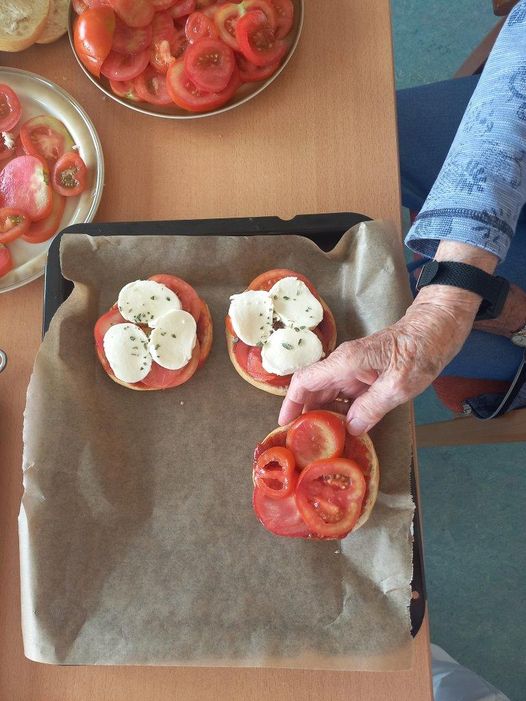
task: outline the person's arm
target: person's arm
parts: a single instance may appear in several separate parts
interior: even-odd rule
[[[494,254],[502,261],[505,257],[515,230],[519,214],[526,201],[526,0],[521,0],[511,13],[502,29],[464,116],[443,167],[426,201],[406,239],[407,246],[429,257],[434,256],[440,241],[458,241],[476,246]]]

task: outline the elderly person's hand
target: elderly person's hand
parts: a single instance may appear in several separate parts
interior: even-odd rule
[[[390,410],[413,398],[427,388],[459,351],[471,330],[481,298],[473,293],[456,288],[439,285],[431,285],[420,292],[401,320],[389,327],[368,337],[343,343],[326,359],[296,373],[293,377],[280,413],[279,422],[283,426],[304,411],[324,406],[341,397],[354,400],[347,414],[348,429],[354,436],[368,431]],[[496,263],[495,257],[471,246],[447,242],[440,245],[435,259],[464,261],[492,273]]]

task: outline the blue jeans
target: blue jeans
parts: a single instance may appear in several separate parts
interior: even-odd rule
[[[414,211],[420,210],[443,164],[470,98],[477,84],[478,76],[456,79],[399,91],[398,96],[398,116],[403,205]],[[511,381],[522,359],[523,351],[506,338],[473,330],[460,353],[443,371],[443,375]],[[497,269],[498,274],[526,289],[526,213],[523,209],[507,258]]]

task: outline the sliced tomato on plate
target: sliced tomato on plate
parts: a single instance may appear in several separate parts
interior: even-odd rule
[[[159,12],[156,12],[151,25],[152,31],[152,43],[158,41],[163,40],[172,41],[175,35],[175,27],[173,18],[169,11],[163,11]]]
[[[286,443],[287,427],[280,427],[271,433],[260,443],[258,443],[254,451],[253,458],[253,470],[255,468],[257,461],[261,454],[270,448],[278,446],[285,447]]]
[[[290,32],[292,28],[294,19],[294,8],[292,0],[269,0],[275,12],[276,18],[276,28],[275,32],[276,38],[281,39],[287,36]]]
[[[9,250],[4,244],[0,244],[0,277],[4,276],[13,269],[13,263],[11,255]]]
[[[203,365],[209,354],[212,346],[213,336],[213,325],[211,315],[207,304],[201,299],[201,311],[197,323],[197,336],[200,346],[200,351],[199,368]]]
[[[240,50],[247,60],[258,66],[264,66],[282,59],[287,50],[287,44],[281,39],[276,38],[274,30],[265,13],[260,10],[255,10],[248,13],[239,18],[235,26],[236,37]]]
[[[16,150],[16,141],[13,146],[7,145],[4,137],[0,133],[0,164],[10,159],[15,156]]]
[[[297,480],[297,474],[295,470],[295,459],[293,453],[285,447],[271,447],[258,457],[253,473],[254,482],[257,488],[270,497],[276,499],[283,499],[293,494]]]
[[[135,102],[140,101],[140,99],[135,90],[134,81],[116,81],[110,80],[110,86],[114,94],[118,96]]]
[[[188,283],[182,279],[176,276],[165,274],[159,274],[151,277],[149,279],[164,285],[174,292],[180,300],[183,309],[192,315],[197,323],[202,310],[202,301],[193,287]]]
[[[134,28],[127,25],[121,20],[117,18],[112,44],[112,51],[122,54],[136,54],[148,48],[152,42],[152,26],[148,25],[144,27]]]
[[[207,15],[199,11],[195,11],[187,18],[185,26],[185,33],[188,41],[193,44],[205,38],[218,39],[218,32],[215,24]]]
[[[240,47],[236,35],[236,25],[240,17],[251,11],[258,11],[263,12],[273,30],[276,26],[276,17],[273,6],[266,0],[242,0],[242,2],[230,2],[217,7],[213,14],[213,18],[218,30],[220,38],[234,50],[240,51]]]
[[[186,74],[183,61],[178,61],[168,68],[167,79],[167,85],[168,91],[174,103],[183,109],[193,112],[203,112],[212,111],[221,107],[231,99],[240,85],[241,84],[238,71],[235,69],[229,84],[223,91],[216,93],[212,93],[200,90],[190,78]]]
[[[56,163],[53,169],[52,176],[52,188],[59,194],[66,197],[70,197],[79,195],[86,189],[87,183],[87,168],[83,160],[79,154],[74,151],[70,151],[62,155]]]
[[[296,459],[297,467],[301,470],[314,461],[336,458],[342,455],[344,449],[346,433],[345,423],[343,418],[331,412],[320,410],[316,410],[302,415],[295,420],[290,427],[287,434],[286,446],[292,451]]]
[[[184,54],[188,46],[188,40],[184,28],[179,28],[176,32],[175,36],[170,43],[170,50],[173,57],[177,60],[181,58]]]
[[[370,478],[372,467],[371,456],[371,452],[367,445],[367,443],[359,437],[346,433],[346,438],[343,456],[347,458],[355,461],[359,466],[366,479]]]
[[[351,531],[359,518],[366,490],[365,478],[357,462],[344,458],[337,458],[330,460],[321,460],[310,464],[300,475],[295,492],[296,504],[303,520],[312,533],[321,538],[343,538]]]
[[[152,20],[154,16],[155,10],[150,0],[110,0],[110,5],[121,20],[129,26],[134,28],[147,26]]]
[[[253,506],[257,517],[262,524],[267,530],[276,535],[295,538],[307,538],[311,536],[309,528],[303,520],[300,513],[294,495],[281,499],[275,499],[270,497],[264,493],[256,486],[253,493]]]
[[[65,208],[66,198],[54,191],[52,192],[52,208],[50,214],[44,219],[31,223],[27,232],[22,235],[22,239],[30,243],[41,243],[47,240],[53,236],[60,230],[60,226]]]
[[[154,69],[156,71],[161,74],[166,74],[170,66],[177,60],[172,53],[170,42],[165,39],[152,43],[150,51],[150,64]]]
[[[0,84],[0,132],[11,131],[18,123],[20,119],[22,109],[18,97],[11,87],[4,84]]]
[[[140,382],[135,384],[153,389],[168,389],[176,387],[188,381],[195,373],[199,366],[200,354],[200,344],[197,340],[190,361],[182,368],[178,370],[170,370],[162,367],[155,362],[152,363],[152,367],[148,375]]]
[[[44,162],[39,158],[27,155],[15,158],[7,163],[0,173],[0,206],[13,208],[23,211],[33,221],[44,219],[50,213],[52,205],[52,193],[49,172]]]
[[[184,30],[177,30],[177,36],[173,18],[168,11],[157,12],[152,23],[152,43],[150,49],[150,63],[159,73],[166,73],[170,65],[179,57],[183,54],[187,42]],[[173,48],[178,55],[176,56],[172,51]]]
[[[162,11],[164,11],[170,8],[175,4],[176,0],[150,0],[157,14]]]
[[[21,127],[20,136],[21,142],[25,152],[29,155],[39,157],[45,160],[51,170],[58,159],[65,153],[72,150],[74,146],[74,142],[69,132],[63,123],[56,118],[50,115],[39,115],[25,122]]]
[[[74,48],[80,60],[87,70],[99,78],[103,63],[111,51],[113,36],[115,29],[115,15],[111,7],[102,6],[88,9],[78,16],[74,26]]]
[[[169,104],[173,104],[171,98],[167,91],[165,75],[155,70],[152,65],[148,65],[142,73],[138,77],[134,79],[134,85],[136,93],[140,99],[151,104],[160,106]]]
[[[236,60],[239,70],[241,80],[246,83],[266,80],[272,76],[276,72],[280,65],[280,61],[279,60],[266,66],[257,66],[248,61],[242,54],[238,53],[236,55]]]
[[[86,0],[72,0],[72,6],[76,14],[79,15],[81,14],[88,9],[89,5],[84,1]]]
[[[170,13],[175,20],[176,20],[189,15],[196,9],[196,0],[175,0],[175,2],[170,9]]]
[[[184,59],[185,70],[190,79],[202,90],[213,93],[219,93],[227,87],[236,68],[235,57],[232,49],[219,39],[207,38],[202,38],[187,48]]]
[[[0,243],[5,244],[14,240],[23,234],[26,233],[30,225],[30,221],[26,214],[21,210],[13,208],[0,208]]]
[[[101,67],[101,73],[110,80],[119,81],[127,81],[132,80],[142,73],[148,64],[150,57],[150,51],[146,49],[134,55],[124,55],[111,51]]]

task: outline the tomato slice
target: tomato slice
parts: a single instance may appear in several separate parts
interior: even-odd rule
[[[1,134],[0,136],[0,163],[1,163],[10,159],[15,155],[16,151],[16,143],[11,147],[9,140],[7,145],[6,140]]]
[[[185,32],[187,39],[190,43],[195,43],[202,39],[207,38],[217,39],[218,33],[216,26],[210,18],[202,12],[198,11],[195,11],[187,18],[185,26]]]
[[[345,442],[346,430],[343,418],[331,412],[320,410],[305,413],[296,419],[290,427],[287,436],[286,444],[295,456],[297,467],[301,470],[312,462],[324,459],[329,460],[333,458],[340,457],[343,453]]]
[[[150,50],[150,65],[159,73],[166,74],[169,68],[176,60],[172,52],[169,40],[164,39],[157,42],[154,42]],[[184,38],[186,43],[186,35]]]
[[[151,25],[152,31],[152,43],[163,40],[172,41],[175,36],[175,28],[174,21],[169,11],[162,11],[160,12],[156,12]]]
[[[52,176],[52,186],[57,193],[66,197],[70,197],[79,195],[86,189],[87,183],[87,168],[83,160],[78,153],[71,151],[61,156],[54,166]]]
[[[153,389],[170,389],[181,385],[188,381],[195,373],[199,366],[200,352],[200,343],[197,341],[192,353],[190,361],[182,368],[178,370],[170,370],[163,367],[152,361],[152,367],[149,374],[137,385],[147,387]]]
[[[247,289],[252,290],[258,290],[269,291],[276,282],[286,277],[295,277],[305,283],[313,295],[318,299],[320,299],[320,295],[311,281],[306,276],[289,269],[272,269],[261,274],[254,279],[250,284]]]
[[[152,25],[144,27],[136,28],[127,26],[123,21],[117,18],[112,44],[112,51],[125,55],[130,54],[136,54],[149,47],[152,41]]]
[[[259,488],[255,486],[253,494],[253,504],[254,510],[258,519],[267,530],[276,535],[297,538],[307,538],[311,536],[309,528],[303,520],[293,495],[282,499],[278,499],[272,498],[267,495]]]
[[[187,16],[191,14],[196,8],[196,0],[175,0],[175,2],[170,9],[170,13],[174,19],[179,19]]]
[[[211,350],[213,338],[213,324],[209,309],[206,303],[201,300],[201,311],[197,323],[197,336],[200,346],[200,352],[199,367],[202,367],[206,360]]]
[[[273,6],[266,0],[242,0],[242,2],[229,2],[217,8],[213,14],[213,18],[219,33],[221,39],[234,50],[240,51],[240,47],[236,35],[236,26],[238,19],[248,12],[258,10],[263,12],[273,30],[276,26],[276,17]]]
[[[242,53],[248,61],[258,66],[264,66],[282,59],[288,49],[286,43],[275,37],[273,29],[265,13],[259,10],[255,10],[247,13],[238,19],[235,29],[237,42]]]
[[[50,115],[39,115],[29,120],[23,124],[20,132],[20,136],[23,148],[28,155],[39,157],[45,160],[51,170],[55,163],[64,153],[72,150],[74,146],[74,142],[69,132],[61,121]]]
[[[344,452],[344,457],[355,461],[359,466],[366,479],[370,477],[372,468],[371,459],[371,455],[364,441],[359,437],[346,433]]]
[[[290,382],[292,375],[282,376],[267,372],[263,367],[261,349],[255,346],[248,346],[249,350],[246,359],[246,366],[241,366],[253,379],[278,387],[286,387]],[[239,343],[244,343],[241,341],[237,341],[236,348]],[[238,357],[236,353],[236,358]]]
[[[291,495],[294,491],[297,480],[297,474],[295,470],[295,461],[293,453],[285,447],[272,447],[261,454],[257,460],[253,475],[255,485],[265,494],[271,498],[282,499]]]
[[[110,80],[119,81],[126,81],[133,80],[144,71],[149,62],[150,56],[150,52],[146,49],[134,55],[124,55],[111,51],[101,67],[101,73]]]
[[[86,0],[72,0],[72,6],[76,14],[79,15],[81,14],[88,9],[88,4],[84,1]]]
[[[172,104],[171,98],[167,91],[166,82],[166,77],[159,72],[152,66],[148,65],[144,71],[134,80],[134,84],[137,95],[142,100],[151,104],[158,105],[163,105]]]
[[[248,61],[242,54],[238,53],[236,57],[237,64],[240,72],[240,77],[243,82],[257,82],[265,80],[272,76],[280,66],[280,62],[279,60],[266,66],[257,66]]]
[[[4,244],[0,244],[0,277],[4,276],[13,269],[13,263],[11,255],[9,250]]]
[[[77,18],[74,28],[74,48],[83,65],[95,76],[99,77],[103,63],[111,51],[112,41],[115,28],[115,14],[111,8],[103,6],[90,8],[85,11]]]
[[[219,93],[228,86],[236,67],[234,54],[231,48],[218,39],[208,38],[201,38],[187,48],[184,60],[185,70],[190,79],[194,82],[199,89],[213,93]]]
[[[275,32],[276,38],[281,39],[287,36],[290,32],[292,28],[294,19],[294,8],[292,0],[269,0],[274,9],[276,17],[276,28]]]
[[[155,11],[154,7],[150,0],[108,0],[111,6],[122,21],[129,27],[136,28],[145,27],[152,21]]]
[[[188,283],[182,279],[176,276],[165,274],[159,274],[151,277],[149,279],[164,285],[170,289],[176,294],[180,301],[183,309],[192,315],[197,323],[202,310],[202,301],[199,297],[195,289]]]
[[[309,529],[317,536],[323,538],[343,538],[351,531],[359,518],[366,489],[365,479],[357,463],[345,458],[336,458],[331,460],[321,460],[310,464],[300,475],[295,493],[295,499],[300,514]]]
[[[206,112],[215,110],[227,103],[233,96],[241,83],[237,69],[234,70],[231,80],[225,89],[217,93],[212,93],[199,90],[195,84],[185,73],[183,61],[178,61],[171,66],[168,70],[167,77],[167,85],[168,91],[174,103],[183,109],[193,112]]]
[[[175,56],[172,54],[171,45],[175,40],[176,36],[176,31],[173,18],[168,11],[156,12],[152,24],[152,41],[150,51],[150,63],[158,72],[165,73],[170,65],[175,61]],[[186,38],[184,35],[185,47],[186,45]]]
[[[120,97],[128,99],[132,101],[141,101],[135,90],[134,81],[114,81],[110,80],[110,86],[114,94]]]
[[[52,209],[52,193],[50,182],[49,172],[44,162],[39,158],[27,155],[15,158],[5,165],[0,174],[0,206],[18,209],[26,213],[31,220],[35,221],[46,218]]]
[[[150,0],[157,14],[161,11],[164,11],[170,8],[174,5],[176,0]]]
[[[8,85],[0,84],[0,132],[11,131],[18,123],[21,116],[21,106],[17,95]]]
[[[30,225],[30,220],[22,210],[13,208],[3,207],[5,208],[0,208],[0,243],[5,244],[14,240],[23,234],[26,233]]]
[[[59,231],[65,207],[66,198],[54,191],[52,192],[52,208],[50,214],[44,219],[31,223],[27,232],[22,235],[22,239],[30,243],[40,243],[46,241],[53,236]]]

